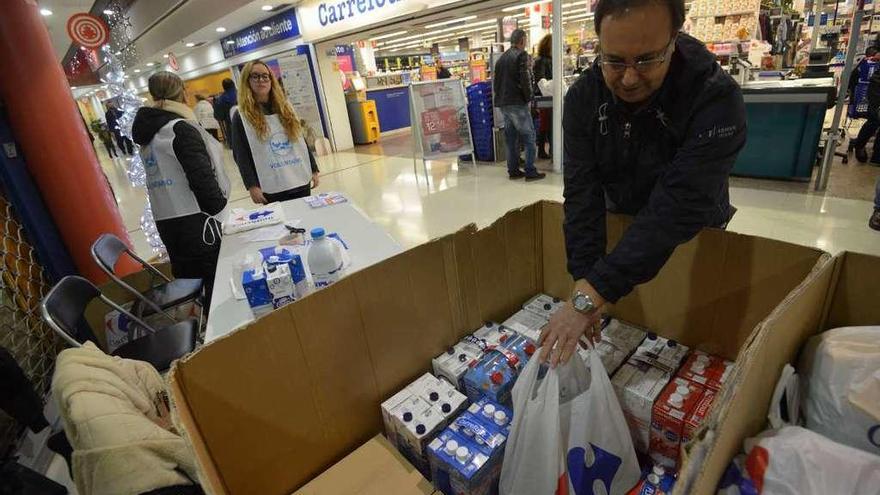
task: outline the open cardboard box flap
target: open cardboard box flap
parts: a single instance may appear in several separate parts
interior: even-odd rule
[[[350,276],[331,287],[277,311],[209,345],[177,363],[170,373],[171,389],[181,428],[191,441],[204,474],[203,485],[214,494],[287,494],[297,489],[381,430],[380,402],[429,369],[431,359],[487,320],[500,321],[516,311],[526,299],[539,292],[567,298],[573,283],[566,270],[561,203],[541,202],[510,212],[489,227],[478,230],[473,226],[410,250]],[[830,256],[816,249],[722,231],[707,230],[677,250],[658,276],[619,302],[611,313],[685,344],[741,362],[737,374],[727,387],[727,397],[742,398],[729,390],[753,387],[758,401],[773,392],[749,374],[760,339],[761,322],[775,311],[777,325],[790,324],[776,307],[794,291],[816,293],[820,314],[830,278]],[[693,493],[712,493],[722,470],[721,450],[699,476],[712,490]],[[609,245],[616,243],[630,220],[612,215],[608,221]]]

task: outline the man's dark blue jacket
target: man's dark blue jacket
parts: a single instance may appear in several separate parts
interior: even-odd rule
[[[746,140],[746,117],[742,93],[736,82],[723,71],[702,43],[681,33],[677,38],[668,73],[661,87],[648,103],[637,110],[616,99],[604,82],[600,68],[595,64],[574,83],[566,95],[563,120],[564,138],[565,220],[564,225],[569,271],[576,280],[585,278],[606,300],[613,303],[630,292],[634,287],[655,277],[678,245],[690,240],[704,227],[724,227],[733,215],[728,190],[728,176]],[[614,248],[606,254],[606,211],[634,215],[634,221]]]

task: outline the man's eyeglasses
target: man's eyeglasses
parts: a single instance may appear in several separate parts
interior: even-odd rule
[[[648,73],[654,70],[663,64],[667,59],[671,49],[677,37],[673,36],[669,43],[663,51],[663,54],[654,58],[641,60],[631,63],[613,60],[607,60],[603,54],[600,54],[598,63],[603,70],[618,74],[624,73],[627,69],[631,67],[639,73]]]
[[[267,73],[253,73],[248,77],[253,81],[271,81],[271,75]]]

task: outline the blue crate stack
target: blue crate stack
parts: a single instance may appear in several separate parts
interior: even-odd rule
[[[867,97],[869,81],[879,64],[876,62],[869,62],[859,66],[858,82],[855,87],[854,94],[850,95],[850,103],[848,109],[848,118],[866,118],[868,113],[868,102]]]
[[[491,82],[479,82],[467,87],[468,109],[474,145],[475,158],[480,161],[494,161],[494,146],[493,142],[494,126],[494,121],[492,99],[492,89]]]

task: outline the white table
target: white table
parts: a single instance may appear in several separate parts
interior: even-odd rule
[[[329,233],[336,232],[348,246],[351,263],[347,270],[348,275],[404,251],[400,245],[385,231],[366,217],[361,210],[349,202],[316,209],[312,209],[301,199],[281,203],[288,221],[302,220],[298,226],[308,231],[315,227],[323,227]],[[230,283],[237,262],[248,253],[258,254],[259,249],[275,246],[275,242],[245,242],[244,233],[223,236],[215,278],[205,340],[209,342],[253,321],[254,316],[246,300],[237,300],[233,295]]]

